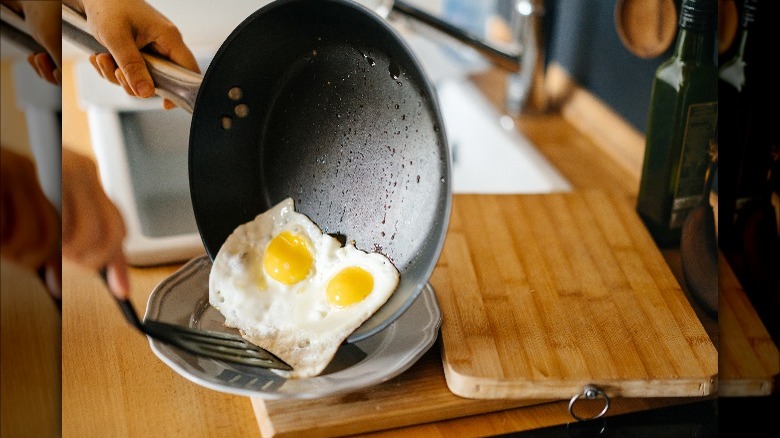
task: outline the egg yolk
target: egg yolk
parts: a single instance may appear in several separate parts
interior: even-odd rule
[[[303,236],[288,231],[284,231],[272,239],[265,250],[264,261],[264,267],[269,276],[279,282],[288,285],[292,285],[306,278],[310,272],[313,261],[313,257],[307,239]]]
[[[326,294],[328,301],[332,304],[340,306],[347,306],[355,304],[361,301],[370,294],[373,288],[374,282],[372,275],[365,270],[359,267],[347,267],[334,276],[327,285]]]

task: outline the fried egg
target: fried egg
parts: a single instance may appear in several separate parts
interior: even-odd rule
[[[292,366],[292,371],[273,370],[289,379],[320,375],[345,339],[386,302],[397,287],[400,274],[390,260],[378,253],[368,253],[358,249],[351,242],[343,246],[337,239],[325,233],[307,216],[295,211],[293,200],[289,197],[251,221],[237,227],[223,244],[214,260],[209,279],[209,303],[223,314],[226,326],[237,328],[246,340],[271,352]]]

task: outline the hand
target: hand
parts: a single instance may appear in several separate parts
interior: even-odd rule
[[[48,288],[52,295],[59,299],[61,294],[60,218],[55,208],[45,196],[38,182],[35,167],[31,159],[2,147],[0,153],[0,255],[5,258],[33,271],[43,271]]]
[[[128,298],[130,290],[127,265],[125,261],[122,245],[125,234],[124,222],[119,211],[103,191],[95,163],[89,158],[63,147],[62,162],[62,256],[86,267],[98,270],[106,269],[109,289],[118,298]]]
[[[62,62],[61,49],[61,6],[59,1],[13,1],[3,0],[2,3],[14,10],[22,16],[28,28],[27,31],[48,53],[36,53],[28,56],[28,61],[40,77],[55,85],[59,85],[61,81]]]
[[[96,39],[108,49],[110,53],[93,54],[90,58],[91,63],[102,76],[112,82],[121,85],[129,95],[145,98],[154,96],[154,84],[139,49],[147,48],[183,67],[196,72],[200,71],[192,52],[187,48],[177,27],[144,0],[82,0],[83,9]],[[166,99],[162,106],[167,109],[175,107],[173,103]]]

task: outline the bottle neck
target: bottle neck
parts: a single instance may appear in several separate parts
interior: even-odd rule
[[[679,30],[675,54],[678,60],[688,63],[714,63],[717,21],[717,3],[713,0],[682,0],[679,19]]]
[[[742,33],[739,44],[738,50],[736,56],[739,60],[740,59],[744,60],[745,56],[745,49],[747,44],[748,36],[748,31],[746,28]]]
[[[705,32],[682,28],[678,35],[675,51],[675,56],[678,60],[697,63],[714,62],[715,46],[715,40],[714,35],[710,32]]]
[[[742,30],[737,55],[739,59],[745,59],[745,50],[749,32],[754,26],[756,19],[757,6],[758,2],[757,0],[744,0],[743,13],[741,23]]]

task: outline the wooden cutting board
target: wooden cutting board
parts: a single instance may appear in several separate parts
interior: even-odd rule
[[[441,335],[443,364],[447,385],[455,394],[470,398],[492,399],[499,398],[530,399],[568,398],[583,391],[585,384],[594,384],[610,396],[635,397],[705,396],[716,392],[718,361],[716,350],[662,256],[627,199],[599,191],[539,195],[454,195],[451,221],[442,254],[431,279],[443,313]]]
[[[728,397],[767,396],[775,392],[780,381],[780,354],[770,335],[749,300],[739,281],[723,255],[719,259],[719,318],[720,334],[718,342],[720,354],[719,367],[719,396]]]
[[[499,411],[517,407],[542,404],[546,400],[475,400],[458,397],[449,391],[445,382],[438,346],[434,346],[415,364],[403,374],[379,385],[348,394],[307,400],[265,400],[253,397],[251,401],[263,437],[282,437],[291,436],[322,437],[358,434],[454,418]]]

